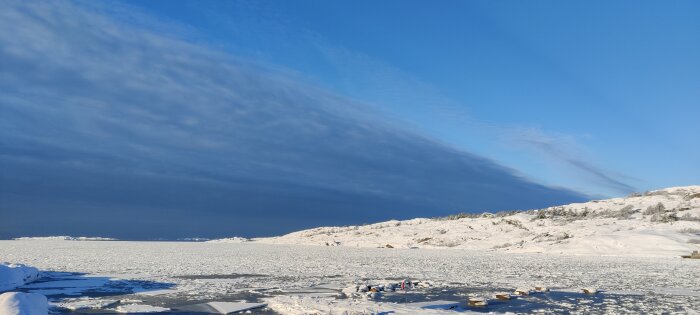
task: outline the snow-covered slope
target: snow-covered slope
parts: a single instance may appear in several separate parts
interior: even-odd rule
[[[664,189],[626,197],[586,202],[535,210],[505,212],[494,214],[462,214],[444,218],[427,219],[423,218],[401,221],[391,221],[361,226],[323,227],[300,231],[277,237],[252,239],[252,242],[282,244],[300,244],[330,246],[374,247],[397,248],[450,248],[520,252],[537,252],[575,254],[663,256],[687,254],[700,248],[700,185]]]

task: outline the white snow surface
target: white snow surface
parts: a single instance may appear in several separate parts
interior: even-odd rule
[[[36,268],[20,264],[0,263],[0,291],[7,291],[26,284],[35,281],[39,278],[39,272]]]
[[[0,294],[0,314],[5,315],[44,315],[48,314],[48,302],[46,297],[40,294],[16,292],[9,292]]]
[[[322,227],[300,231],[277,237],[251,239],[255,243],[388,248],[444,248],[515,252],[522,253],[527,252],[588,255],[655,256],[671,256],[685,254],[700,249],[700,185],[664,189],[626,197],[572,204],[536,210],[503,212],[495,214],[460,215],[444,218],[422,218],[400,221],[395,220],[362,226]],[[211,242],[227,242],[226,238]]]

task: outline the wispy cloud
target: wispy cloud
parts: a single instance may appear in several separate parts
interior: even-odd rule
[[[630,193],[637,189],[627,182],[635,179],[609,171],[600,168],[590,161],[589,155],[585,151],[574,136],[551,133],[546,133],[537,128],[511,128],[503,131],[503,137],[508,141],[525,149],[533,150],[541,154],[546,160],[562,163],[584,176],[588,177],[599,185],[605,186],[614,191],[621,193]]]
[[[275,233],[318,224],[338,224],[390,218],[440,214],[463,209],[498,209],[536,207],[583,198],[578,194],[533,183],[484,158],[459,151],[383,121],[373,108],[338,96],[279,71],[246,62],[216,50],[160,32],[157,23],[139,22],[122,10],[118,18],[98,7],[64,2],[4,3],[0,12],[0,145],[2,217],[0,229],[5,236],[32,233],[84,233],[100,223],[102,233],[124,237],[169,236],[197,233],[214,236],[230,234]],[[137,216],[137,224],[123,217]]]

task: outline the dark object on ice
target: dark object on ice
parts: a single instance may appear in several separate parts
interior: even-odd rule
[[[694,251],[689,255],[684,255],[680,256],[683,258],[694,259],[700,259],[700,252],[698,251]]]
[[[414,289],[416,283],[415,283],[407,279],[405,279],[401,282],[400,286],[401,290],[405,290]]]
[[[388,244],[384,247],[389,248],[394,248],[392,245]]]

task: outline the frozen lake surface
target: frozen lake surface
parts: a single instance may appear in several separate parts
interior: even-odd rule
[[[459,312],[634,313],[690,312],[700,310],[700,261],[658,257],[581,256],[544,254],[522,254],[454,249],[386,249],[241,243],[146,242],[75,242],[55,240],[0,241],[0,260],[34,266],[43,271],[43,279],[18,289],[25,292],[37,292],[47,295],[56,313],[99,313],[147,311],[164,311],[196,314],[221,312],[242,307],[260,305],[240,303],[264,303],[268,306],[251,309],[253,313],[301,314],[315,312],[323,313],[348,311],[352,313],[413,312],[455,313]],[[412,290],[383,293],[372,299],[360,294],[348,296],[340,292],[349,286],[397,284],[405,279],[418,283]],[[550,291],[504,301],[493,299],[496,292],[512,292],[516,288],[532,288],[536,286],[548,287]],[[490,305],[483,307],[471,307],[466,303],[469,297],[485,297]],[[443,310],[438,301],[458,302],[452,310]],[[581,293],[581,288],[597,288],[601,293],[590,295]]]

